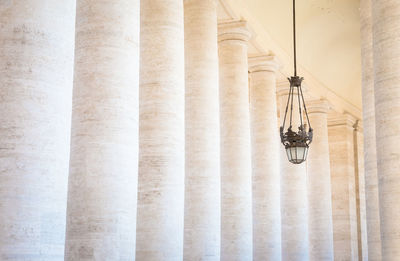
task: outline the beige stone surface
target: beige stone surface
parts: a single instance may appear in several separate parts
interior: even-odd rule
[[[185,91],[184,80],[184,33],[183,0],[154,0],[152,1],[141,1],[140,68],[140,103],[139,138],[139,174],[136,252],[136,260],[183,260],[184,202],[184,166],[185,160],[184,135],[184,95]]]
[[[354,154],[354,130],[355,118],[348,114],[333,114],[328,119],[329,150],[330,156],[330,165],[332,189],[332,206],[333,228],[334,250],[334,260],[359,260],[358,249],[358,235],[356,189],[356,184]]]
[[[220,186],[220,143],[218,59],[216,0],[185,0],[184,5],[185,35],[185,76],[186,80],[185,127],[186,131],[185,158],[185,203],[184,260],[220,260],[220,225],[221,221]]]
[[[250,124],[249,107],[248,84],[247,42],[250,36],[246,22],[240,21],[219,24],[219,58],[220,80],[220,104],[221,126],[221,260],[225,261],[246,260],[252,260],[252,218],[251,169]]]
[[[400,260],[400,224],[399,220],[400,214],[400,177],[399,173],[400,167],[400,153],[399,149],[400,141],[400,91],[399,87],[400,75],[400,6],[398,0],[382,0],[380,1],[372,1],[373,33],[373,53],[374,70],[375,112],[376,132],[377,162],[379,185],[379,201],[381,224],[382,258],[384,261]]]
[[[310,121],[313,131],[313,142],[311,143],[307,162],[308,207],[309,241],[309,260],[319,261],[326,260],[333,260],[333,236],[332,213],[331,184],[328,135],[328,129],[327,114],[330,106],[327,100],[313,100],[306,103]]]
[[[64,252],[65,221],[69,152],[72,91],[75,9],[75,1],[70,0],[60,1],[41,0],[11,1],[0,1],[0,260],[63,260]]]
[[[363,131],[362,122],[358,120],[355,126],[354,137],[355,166],[356,180],[357,206],[358,241],[359,259],[364,261],[369,260],[368,253],[368,246],[367,225],[366,208],[365,179],[364,154]]]
[[[252,165],[253,225],[253,259],[261,261],[264,260],[272,260],[277,261],[281,260],[281,227],[280,204],[280,181],[279,154],[276,152],[280,149],[277,119],[276,88],[276,73],[278,66],[275,56],[265,56],[253,57],[249,59],[250,85],[250,106],[252,153]]]
[[[135,253],[135,228],[137,189],[138,120],[138,100],[139,50],[138,46],[139,34],[139,1],[135,0],[102,1],[78,0],[77,6],[75,63],[75,74],[73,102],[71,154],[68,199],[66,249],[66,260],[133,260]]]
[[[281,143],[279,148],[280,158],[281,188],[281,211],[282,233],[282,260],[287,261],[301,261],[309,259],[308,228],[308,216],[307,185],[307,181],[306,164],[304,163],[297,165],[290,163],[287,158],[284,147]],[[280,116],[281,124],[283,123],[284,115],[289,93],[289,82],[278,83],[278,93],[280,108]],[[293,107],[293,130],[297,130],[300,120],[298,112],[298,107]],[[289,126],[289,118],[286,119],[285,131]],[[294,100],[297,100],[297,94],[294,94]]]
[[[374,79],[373,58],[373,53],[372,46],[373,42],[372,35],[372,17],[371,0],[361,0],[360,5],[361,46],[362,76],[362,88],[364,135],[364,140],[365,178],[367,211],[368,255],[369,259],[379,261],[382,259],[381,246],[380,225],[379,202],[378,182],[377,171],[376,144],[375,117]]]

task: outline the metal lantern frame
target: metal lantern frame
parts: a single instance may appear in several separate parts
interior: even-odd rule
[[[294,52],[294,76],[288,78],[290,85],[289,93],[282,126],[280,128],[280,133],[281,143],[284,145],[289,162],[296,164],[300,164],[306,161],[310,144],[311,144],[313,137],[313,130],[310,123],[308,115],[301,85],[304,78],[297,76],[296,44],[296,31],[295,0],[293,0],[293,30]],[[297,131],[293,129],[293,110],[297,102],[300,125]],[[308,125],[308,131],[307,128],[307,124],[303,123],[303,116],[305,115]],[[285,126],[287,119],[289,116],[289,125],[286,131]],[[288,117],[288,111],[290,107],[290,112]],[[297,94],[297,99],[293,98]]]

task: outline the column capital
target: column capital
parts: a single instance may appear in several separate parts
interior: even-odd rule
[[[250,40],[251,36],[251,33],[247,22],[242,20],[238,20],[240,21],[233,21],[221,23],[218,24],[218,42],[220,42],[230,40],[234,40],[246,42]]]
[[[250,73],[262,71],[266,71],[275,72],[281,68],[281,64],[280,63],[275,55],[261,55],[259,56],[249,57],[248,61],[249,63],[249,71]]]
[[[279,97],[287,95],[289,95],[290,85],[289,81],[287,80],[283,81],[277,82],[276,86],[277,92],[277,96]]]
[[[307,111],[309,114],[316,113],[328,113],[329,109],[332,107],[328,100],[324,98],[320,99],[308,100],[306,103]]]
[[[357,118],[350,114],[346,112],[342,114],[338,113],[335,113],[329,114],[328,121],[328,125],[329,127],[338,126],[346,126],[354,128],[357,121]]]
[[[203,2],[207,1],[212,4],[216,6],[217,6],[218,2],[217,4],[218,0],[184,0],[184,4],[196,1]]]

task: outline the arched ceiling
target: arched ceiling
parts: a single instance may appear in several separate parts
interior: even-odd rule
[[[302,68],[338,96],[360,109],[361,105],[361,78],[359,10],[359,0],[297,0],[297,26],[298,60]],[[230,0],[230,2],[246,8],[249,15],[268,33],[270,38],[288,54],[292,57],[292,0]]]

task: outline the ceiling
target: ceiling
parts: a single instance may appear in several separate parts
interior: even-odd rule
[[[298,0],[296,9],[297,17],[297,40],[298,62],[301,66],[299,74],[310,74],[328,90],[355,107],[361,109],[361,76],[359,12],[359,0]],[[270,39],[286,53],[288,57],[285,67],[289,66],[286,71],[290,73],[292,65],[288,62],[292,59],[292,0],[228,0],[231,4],[246,9],[246,14],[264,30],[261,34],[266,33]],[[274,52],[273,46],[269,47]]]

